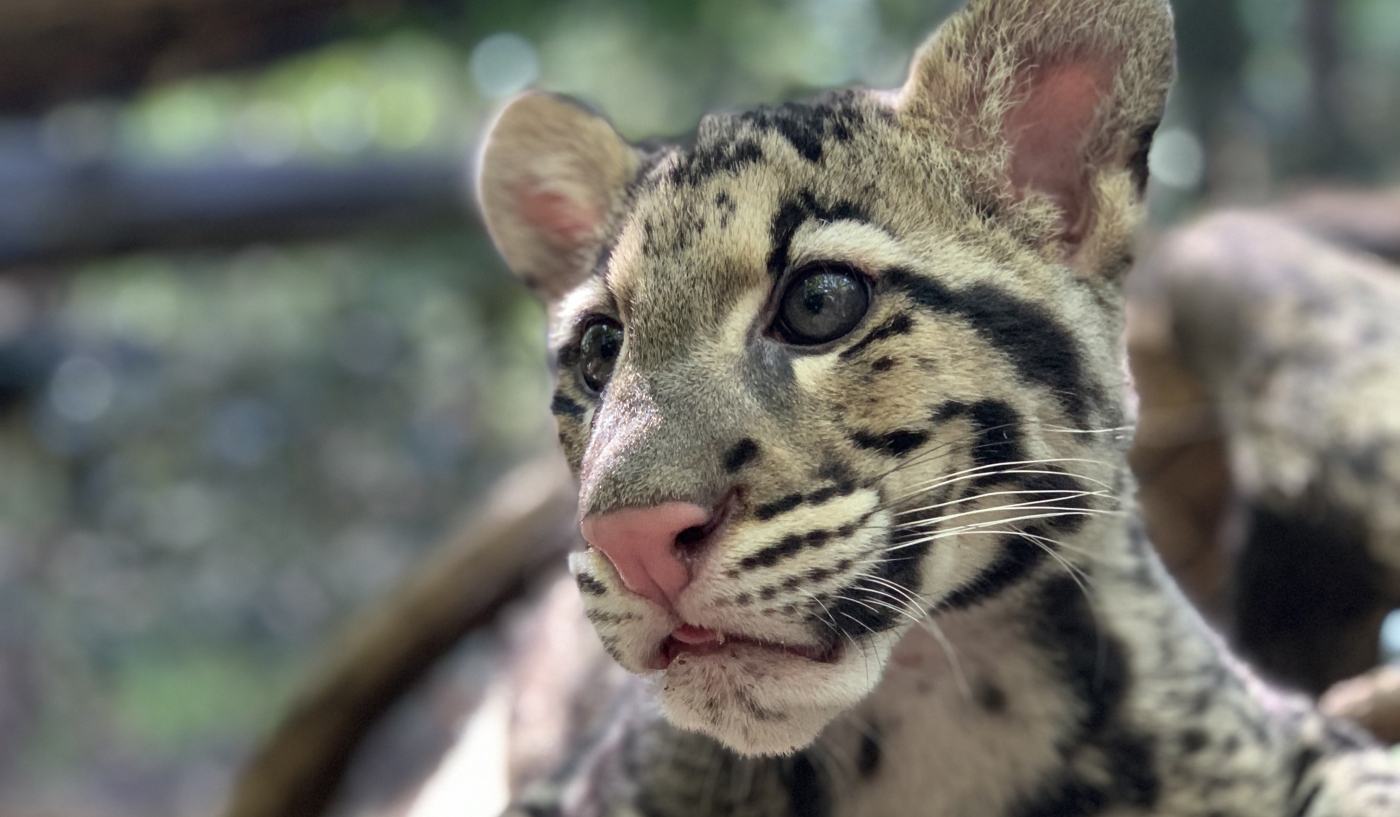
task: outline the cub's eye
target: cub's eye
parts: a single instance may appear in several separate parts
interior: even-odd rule
[[[850,332],[860,321],[868,310],[871,295],[865,277],[850,266],[828,263],[817,263],[800,270],[782,294],[774,326],[780,338],[785,342],[797,345],[818,345],[838,338]]]
[[[581,339],[579,370],[585,385],[595,393],[601,392],[610,378],[623,343],[623,328],[613,320],[599,319],[586,329]]]

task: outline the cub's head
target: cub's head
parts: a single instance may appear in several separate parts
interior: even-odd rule
[[[1120,425],[1119,284],[1146,175],[1146,155],[1173,73],[1172,22],[1166,0],[974,0],[917,53],[907,83],[896,92],[847,91],[809,102],[707,117],[687,144],[641,148],[623,141],[604,119],[568,100],[535,92],[513,101],[490,132],[480,170],[480,197],[491,234],[511,267],[548,302],[559,385],[552,403],[561,442],[581,481],[582,531],[590,547],[570,560],[591,619],[609,652],[630,671],[655,674],[669,719],[751,754],[799,749],[873,688],[896,642],[927,618],[1013,598],[1018,583],[1080,551],[1060,544],[1102,522],[1120,445],[1100,431]]]

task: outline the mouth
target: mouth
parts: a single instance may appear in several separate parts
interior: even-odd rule
[[[741,651],[748,652],[758,651],[825,664],[835,663],[840,657],[840,641],[827,645],[778,643],[729,634],[695,625],[683,624],[675,629],[659,646],[655,659],[656,669],[666,669],[680,656],[707,656],[719,654],[733,655]]]

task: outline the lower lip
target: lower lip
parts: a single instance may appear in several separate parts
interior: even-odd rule
[[[774,654],[811,661],[817,663],[834,663],[839,657],[839,650],[835,648],[824,650],[815,647],[783,645],[724,635],[711,630],[690,625],[681,625],[660,646],[657,657],[660,669],[668,668],[675,659],[682,655],[705,656],[735,648],[758,649]]]

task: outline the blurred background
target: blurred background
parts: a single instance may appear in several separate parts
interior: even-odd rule
[[[0,0],[0,817],[191,817],[216,813],[240,764],[272,725],[327,636],[388,591],[508,466],[553,446],[541,311],[508,277],[471,208],[468,181],[476,140],[502,100],[531,84],[580,96],[606,110],[629,139],[684,133],[705,110],[780,100],[833,84],[898,85],[913,47],[957,2],[914,0]],[[1375,186],[1400,182],[1400,4],[1392,0],[1176,0],[1182,75],[1151,159],[1153,219],[1161,226],[1218,204],[1260,204],[1317,181]]]

